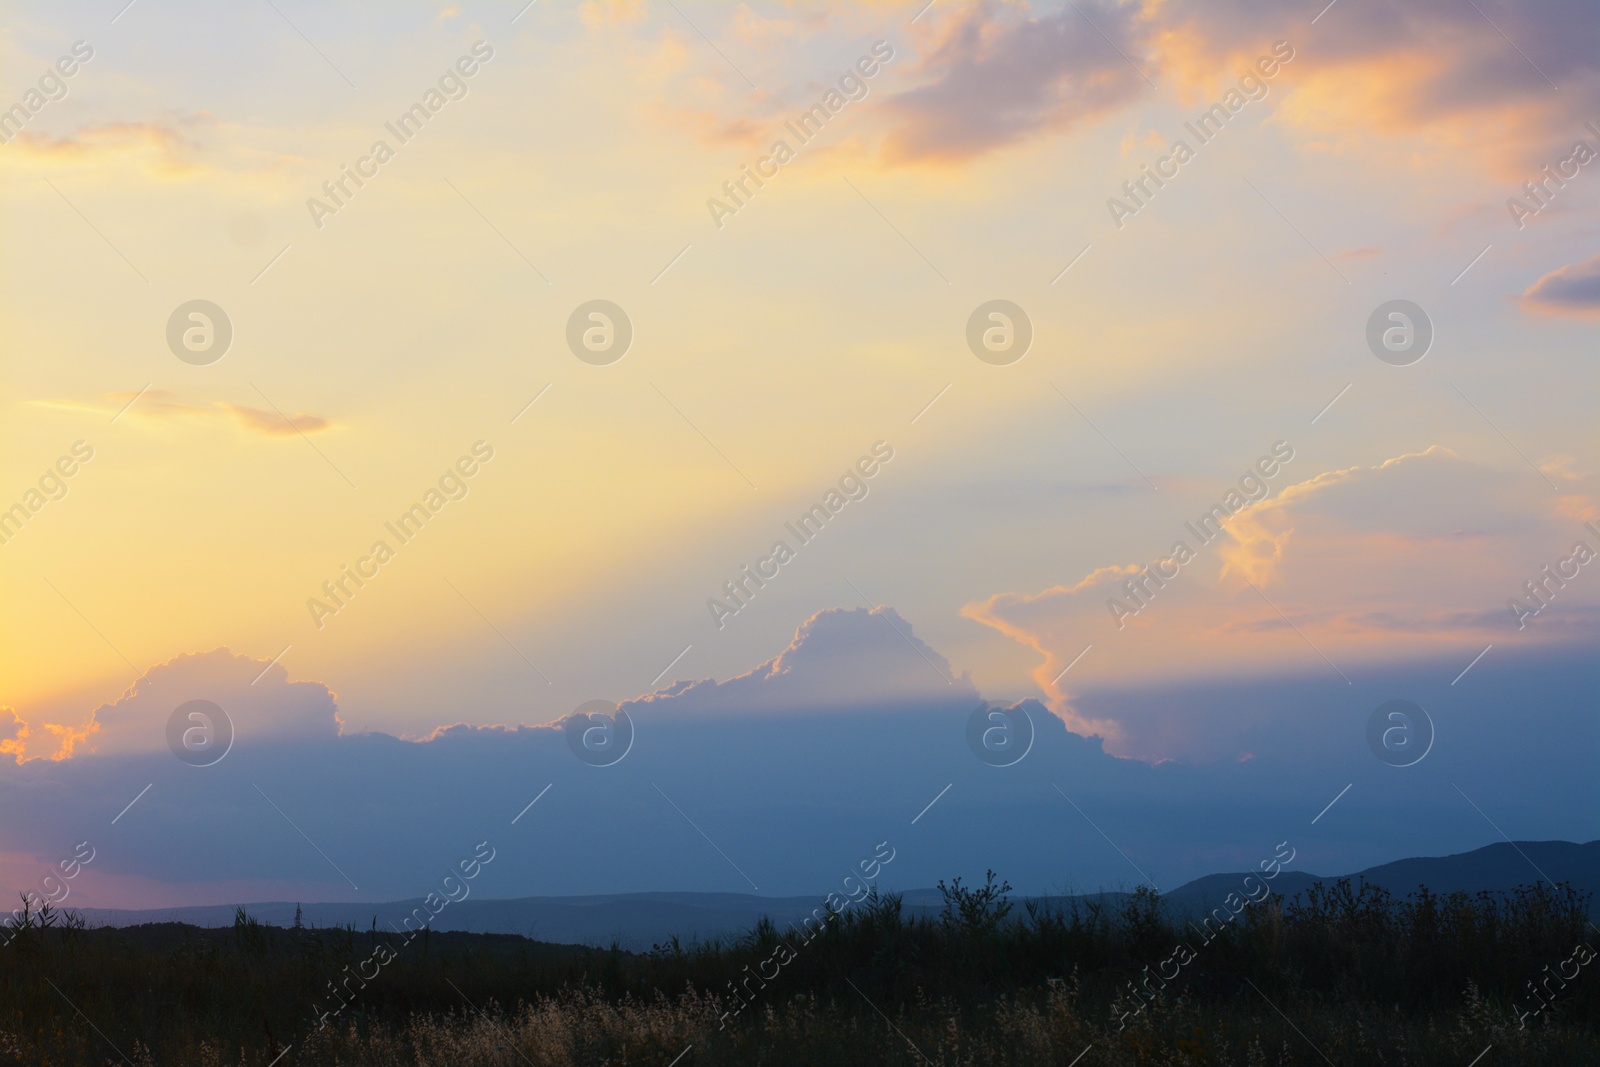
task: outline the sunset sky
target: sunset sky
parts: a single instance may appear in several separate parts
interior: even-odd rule
[[[1181,2],[770,4],[663,2],[165,5],[98,2],[10,5],[0,25],[0,313],[7,342],[0,433],[0,532],[0,788],[6,885],[86,836],[105,843],[91,902],[156,904],[351,890],[267,807],[255,834],[285,835],[281,864],[180,854],[181,810],[160,798],[214,780],[272,795],[311,840],[340,839],[360,867],[363,795],[323,784],[381,774],[335,742],[379,734],[442,749],[412,780],[446,795],[488,773],[444,752],[439,727],[542,726],[591,700],[634,701],[666,729],[725,715],[828,723],[855,707],[904,717],[906,735],[944,730],[917,702],[967,703],[1031,701],[1135,777],[1184,764],[1226,818],[1244,765],[1267,760],[1294,824],[1146,846],[1189,877],[1272,851],[1342,787],[1376,767],[1360,731],[1382,701],[1415,699],[1434,714],[1443,764],[1408,838],[1385,836],[1382,794],[1357,788],[1327,867],[1520,837],[1596,837],[1594,682],[1600,567],[1573,554],[1600,546],[1595,353],[1600,297],[1600,10],[1585,2]],[[212,699],[234,714],[242,766],[253,738],[277,751],[274,783],[219,763],[202,779],[167,752],[168,715],[186,699]],[[498,893],[748,887],[708,850],[709,865],[507,882]],[[1025,311],[1033,337],[1023,358],[998,366],[968,348],[969,316],[997,298]],[[627,353],[601,366],[569,350],[569,316],[590,300],[612,301],[632,323]],[[1396,299],[1422,308],[1433,336],[1421,360],[1395,366],[1369,347],[1369,318]],[[233,339],[216,362],[185,362],[169,346],[169,318],[196,299],[224,310]],[[918,885],[985,861],[978,820],[900,869]],[[874,786],[914,813],[948,780],[889,758]],[[1072,861],[1090,882],[1132,872],[1079,819]],[[1123,586],[1182,541],[1197,551],[1141,606]],[[795,552],[741,607],[724,589],[784,540]],[[1152,793],[1107,781],[1102,800],[1135,838]],[[585,768],[558,743],[504,804]],[[783,653],[805,680],[717,692]],[[844,501],[812,543],[787,530],[830,492]],[[1233,493],[1227,528],[1207,544],[1187,527]],[[1330,762],[1318,732],[1348,718],[1345,765]],[[409,541],[388,528],[419,502],[433,514]],[[1537,616],[1525,585],[1568,565]],[[472,830],[441,830],[428,847],[460,852]],[[769,888],[824,885],[797,865]],[[411,893],[398,866],[371,893]],[[347,565],[370,576],[331,596]],[[149,781],[144,805],[105,825]],[[470,731],[479,745],[528,731]]]

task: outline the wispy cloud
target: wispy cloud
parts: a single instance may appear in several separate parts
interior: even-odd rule
[[[276,437],[315,433],[329,428],[331,421],[320,415],[301,413],[285,417],[276,412],[247,406],[221,402],[220,407],[227,411],[241,428],[250,433]]]
[[[230,425],[247,434],[277,438],[322,432],[334,426],[333,420],[326,416],[308,413],[280,414],[276,411],[223,401],[192,400],[172,391],[153,389],[139,394],[131,392],[106,393],[101,399],[87,401],[65,400],[38,401],[39,405],[62,410],[95,412],[110,415],[128,407],[126,419],[150,424],[215,423]]]
[[[1042,654],[1033,676],[1070,729],[1104,735],[1111,751],[1143,758],[1163,755],[1169,728],[1185,714],[1175,707],[1168,721],[1152,716],[1137,729],[1093,713],[1074,696],[1090,685],[1124,685],[1143,674],[1190,681],[1224,672],[1336,664],[1341,673],[1406,656],[1426,657],[1453,645],[1485,640],[1559,645],[1593,632],[1600,589],[1576,583],[1561,593],[1562,619],[1544,618],[1522,630],[1506,603],[1584,534],[1576,517],[1594,507],[1587,480],[1559,500],[1525,470],[1494,469],[1437,446],[1372,465],[1326,470],[1234,511],[1208,545],[1199,541],[1180,510],[1169,531],[1153,530],[1146,539],[1152,557],[1169,560],[1147,574],[1139,563],[1098,568],[1078,583],[1058,585],[1036,593],[1004,592],[967,606],[962,613]],[[1089,641],[1095,648],[1064,680],[1058,674]],[[1173,534],[1195,554],[1180,566]]]
[[[174,122],[152,121],[130,122],[118,121],[87,125],[60,136],[26,129],[19,134],[9,147],[14,153],[53,165],[104,165],[109,162],[141,164],[148,170],[167,176],[187,175],[204,169],[197,159],[202,147],[197,133],[215,123],[215,117],[207,112],[198,112]]]

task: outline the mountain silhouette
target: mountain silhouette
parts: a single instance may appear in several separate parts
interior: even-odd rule
[[[517,934],[548,942],[644,949],[675,936],[684,942],[743,934],[765,915],[782,929],[813,913],[823,895],[772,897],[736,893],[652,892],[496,899],[469,898],[444,908],[431,924],[435,930]],[[1314,884],[1346,877],[1382,887],[1400,898],[1423,886],[1436,893],[1504,893],[1534,882],[1568,883],[1581,892],[1600,895],[1600,842],[1579,844],[1565,841],[1501,842],[1456,855],[1402,859],[1343,876],[1326,876],[1285,868],[1269,883],[1275,894],[1289,900]],[[298,909],[309,926],[397,927],[422,904],[421,898],[381,903],[304,904],[272,902],[243,905],[251,916],[269,925],[290,926]],[[78,909],[90,925],[131,926],[157,922],[180,922],[207,928],[233,924],[235,904],[161,909]],[[1198,915],[1222,903],[1229,893],[1241,891],[1248,872],[1205,875],[1163,894],[1162,900],[1174,915]],[[937,914],[942,901],[936,888],[906,890],[903,894],[907,914]],[[1093,901],[1114,905],[1129,894],[1119,890],[1100,893],[1033,898],[1059,905]]]

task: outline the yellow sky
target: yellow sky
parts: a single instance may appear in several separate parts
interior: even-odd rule
[[[174,39],[136,8],[113,24],[73,9],[26,15],[3,39],[13,99],[80,39],[95,52],[0,154],[6,354],[1,508],[19,501],[80,440],[94,453],[0,550],[0,701],[36,721],[69,722],[175,654],[227,646],[327,682],[356,726],[420,732],[442,721],[547,721],[589,696],[639,693],[684,646],[683,676],[736,673],[780,648],[797,622],[823,606],[892,603],[991,691],[1036,694],[1039,657],[962,610],[991,597],[1073,585],[1099,567],[1147,562],[1275,439],[1296,442],[1293,482],[1445,446],[1488,478],[1532,481],[1561,466],[1559,496],[1592,494],[1592,320],[1529,312],[1513,300],[1543,275],[1591,255],[1595,191],[1576,178],[1530,226],[1512,226],[1503,201],[1585,129],[1481,26],[1434,52],[1368,39],[1348,21],[1293,26],[1295,56],[1231,127],[1119,229],[1105,203],[1279,39],[1273,31],[1197,25],[1154,3],[1116,15],[1130,59],[1075,27],[1073,61],[1057,69],[1005,48],[1072,10],[904,5],[776,10],[644,3],[567,9],[415,8],[377,24],[343,11],[203,12]],[[713,628],[704,603],[879,439],[898,450],[869,495],[728,628]],[[320,629],[306,605],[479,440],[495,458]],[[705,204],[880,41],[895,52],[820,134],[718,227]],[[1401,374],[1364,351],[1368,312],[1395,296],[1421,301],[1439,325],[1436,351]],[[963,339],[971,309],[996,296],[1020,303],[1034,321],[1034,349],[1009,368],[976,361]],[[619,363],[592,367],[566,348],[568,315],[596,297],[625,308],[635,339]],[[176,359],[164,336],[173,309],[197,298],[223,307],[235,333],[225,357],[201,367]],[[1553,525],[1504,533],[1522,490],[1488,495],[1482,523],[1516,549],[1507,577],[1563,548]],[[410,141],[385,130],[482,42],[494,52]],[[386,138],[395,154],[318,227],[306,201]],[[1476,62],[1505,87],[1481,105],[1433,108],[1429,93]],[[1037,94],[969,91],[999,65],[1035,82]],[[1310,582],[1298,603],[1329,610],[1338,585]],[[1562,75],[1579,97],[1597,84],[1592,66]],[[962,34],[987,18],[977,52]],[[1128,672],[1171,661],[1157,649]]]

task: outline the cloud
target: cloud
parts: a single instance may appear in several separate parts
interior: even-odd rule
[[[207,653],[186,653],[151,668],[117,700],[98,706],[78,724],[37,724],[58,739],[55,751],[47,755],[54,760],[78,758],[94,754],[123,754],[166,749],[168,721],[178,706],[192,700],[208,700],[222,707],[232,721],[236,738],[260,741],[337,737],[342,728],[334,694],[318,682],[288,683],[285,667],[255,660],[221,647]],[[29,737],[29,726],[17,718],[19,741]],[[48,754],[30,750],[27,758],[36,759]],[[0,746],[0,752],[17,751]]]
[[[20,764],[25,758],[26,742],[31,732],[29,726],[8,706],[0,705],[0,757],[11,756]]]
[[[56,179],[69,172],[75,186],[126,181],[140,173],[158,181],[192,181],[226,175],[233,191],[256,189],[264,203],[282,196],[294,174],[303,172],[305,160],[275,148],[274,132],[223,118],[207,110],[84,124],[57,134],[38,128],[23,129],[5,147],[14,160]]]
[[[1150,535],[1152,562],[1104,565],[1077,582],[1032,593],[1004,592],[965,607],[964,614],[1041,653],[1033,677],[1071,730],[1105,737],[1109,751],[1151,759],[1173,756],[1197,738],[1152,717],[1137,724],[1088,712],[1072,695],[1084,687],[1123,684],[1134,678],[1193,679],[1258,671],[1321,670],[1337,684],[1377,663],[1440,655],[1446,650],[1593,641],[1600,628],[1600,574],[1569,578],[1534,619],[1510,610],[1512,597],[1537,608],[1526,587],[1547,566],[1569,557],[1580,539],[1600,550],[1600,536],[1579,523],[1594,501],[1589,490],[1552,500],[1545,484],[1525,470],[1497,471],[1436,447],[1371,466],[1325,471],[1233,511],[1218,534],[1203,542],[1196,532],[1200,506],[1174,517],[1171,536]],[[1064,678],[1061,674],[1087,646],[1093,646]]]
[[[923,706],[929,699],[968,701],[977,695],[966,673],[957,674],[946,659],[915,636],[912,625],[891,608],[878,608],[834,609],[817,614],[800,626],[786,651],[746,674],[722,683],[711,680],[680,685],[657,699],[681,703],[698,714],[734,714],[754,703],[771,711],[825,710],[839,701],[841,679],[847,679],[850,707]],[[909,654],[885,654],[898,642]]]
[[[585,0],[579,5],[578,14],[583,23],[592,29],[607,27],[625,26],[637,24],[647,17],[648,11],[644,0]]]
[[[810,713],[906,712],[927,708],[932,701],[971,710],[978,698],[969,678],[916,636],[910,624],[890,607],[825,610],[804,621],[783,653],[726,682],[712,679],[675,682],[653,693],[624,700],[621,709],[646,719],[703,720]],[[191,700],[208,700],[225,709],[241,742],[335,738],[343,733],[335,694],[320,682],[289,682],[286,667],[219,648],[205,653],[187,653],[151,668],[117,700],[97,707],[75,726],[39,724],[59,737],[94,738],[81,754],[122,754],[166,747],[168,721],[176,707]],[[476,734],[559,733],[565,715],[548,722],[516,725],[448,724],[416,740],[423,742]],[[29,725],[5,707],[14,720],[13,737],[19,741],[29,736]],[[51,758],[72,757],[71,743],[64,743]]]
[[[40,401],[41,406],[65,410],[113,414],[126,411],[124,417],[132,421],[151,423],[215,422],[223,421],[248,434],[270,437],[288,437],[325,431],[335,425],[328,417],[306,413],[287,415],[280,412],[222,401],[191,400],[175,392],[153,389],[142,393],[114,392],[97,401]]]
[[[888,158],[895,162],[969,160],[1038,135],[1061,130],[1126,106],[1150,87],[1132,65],[1141,61],[1148,26],[1136,5],[1088,3],[1035,15],[1010,7],[985,2],[964,12],[947,14],[948,28],[912,73],[927,76],[923,84],[891,96],[883,105],[890,118],[885,147]]]
[[[1123,110],[1157,91],[1191,105],[1211,99],[1281,40],[1296,52],[1274,88],[1278,118],[1301,132],[1304,149],[1322,151],[1378,146],[1370,137],[1426,136],[1437,152],[1475,157],[1501,177],[1523,177],[1565,155],[1600,107],[1600,8],[1575,0],[1532,8],[1505,0],[1474,5],[1437,0],[1340,5],[1310,26],[1300,10],[1256,0],[1230,0],[1204,5],[1147,1],[1068,5],[1052,10],[984,2],[946,19],[913,71],[925,81],[890,98],[884,146],[888,161],[963,161]]]
[[[72,758],[79,744],[89,739],[96,731],[93,723],[77,728],[61,724],[43,723],[43,729],[57,739],[56,751],[50,756],[51,761],[59,761]]]
[[[113,404],[119,412],[129,405],[127,413],[137,420],[170,421],[195,417],[209,417],[214,409],[211,405],[191,402],[179,394],[164,390],[147,390],[144,394],[124,392],[106,394],[103,410]]]
[[[1584,261],[1564,266],[1543,276],[1521,295],[1520,304],[1526,311],[1543,314],[1593,316],[1600,313],[1600,253]]]
[[[196,134],[216,124],[215,116],[207,112],[198,112],[173,122],[111,122],[86,125],[71,133],[58,136],[31,130],[22,130],[11,143],[12,151],[54,166],[66,164],[101,167],[131,163],[167,177],[187,176],[204,169],[196,160],[203,146]]]
[[[779,818],[784,830],[762,845],[798,848],[796,858],[764,861],[763,881],[784,864],[821,867],[817,837],[845,840],[852,854],[880,821],[892,768],[872,769],[893,746],[963,748],[966,717],[978,704],[970,684],[889,608],[824,611],[803,624],[785,650],[738,678],[678,683],[622,703],[638,729],[630,755],[613,768],[583,764],[569,747],[562,720],[502,725],[456,724],[415,740],[342,732],[335,695],[322,683],[290,680],[286,668],[223,650],[183,655],[151,669],[121,697],[97,708],[73,729],[92,735],[67,761],[34,758],[0,775],[0,806],[45,814],[42,824],[0,823],[0,853],[49,852],[54,836],[113,803],[103,823],[151,786],[114,832],[132,852],[101,871],[129,891],[237,895],[246,882],[268,893],[324,879],[323,896],[348,890],[331,866],[350,872],[357,884],[400,894],[443,856],[488,836],[502,842],[537,826],[546,859],[598,887],[718,883],[733,871],[707,872],[706,857],[683,834],[703,843],[684,815],[735,848],[746,831],[728,831],[728,816],[743,809],[749,830]],[[220,705],[234,726],[234,745],[215,766],[189,767],[168,750],[168,720],[190,699]],[[553,792],[513,832],[510,821],[547,785]],[[614,846],[599,846],[590,819],[615,826]],[[64,789],[70,801],[51,807]]]
[[[825,28],[827,24],[827,12],[819,7],[808,11],[799,7],[791,7],[787,18],[772,17],[758,13],[745,3],[739,3],[733,8],[729,30],[732,36],[747,48],[758,49],[773,47],[781,48],[791,44],[799,34]]]
[[[36,733],[34,727],[12,708],[0,705],[0,757],[9,756],[19,765],[30,759],[46,758],[52,761],[71,759],[79,744],[95,732],[96,727],[92,719],[78,726],[74,726],[42,721],[36,724],[43,735]],[[40,751],[40,743],[47,738],[55,738],[48,751]]]
[[[921,23],[912,41],[894,41],[893,79],[873,91],[890,92],[859,125],[857,152],[890,163],[963,163],[1124,111],[1156,97],[1190,106],[1213,100],[1282,41],[1295,55],[1270,85],[1274,119],[1296,133],[1305,152],[1377,151],[1414,166],[1419,138],[1430,155],[1484,167],[1499,180],[1536,178],[1540,166],[1564,159],[1600,108],[1600,9],[1577,0],[1532,7],[1506,0],[1461,5],[1453,0],[1395,0],[1339,5],[1311,26],[1302,10],[1256,0],[1222,0],[1214,4],[1098,0],[1053,7],[987,0]],[[784,92],[714,96],[710,112],[687,113],[674,119],[710,139],[749,134],[749,119],[720,115],[721,107],[755,108],[766,119],[779,113]],[[746,51],[767,58],[769,66],[792,63],[818,21],[784,29],[783,54],[770,23],[736,11],[730,26]],[[780,84],[775,74],[764,74],[763,85]]]
[[[1245,865],[1284,834],[1285,810],[1312,815],[1327,803],[1330,781],[1358,783],[1338,814],[1353,830],[1318,855],[1335,868],[1353,869],[1410,852],[1485,843],[1492,833],[1444,782],[1480,780],[1483,806],[1551,836],[1592,836],[1594,780],[1583,743],[1593,658],[1525,664],[1520,674],[1486,663],[1475,695],[1451,708],[1449,743],[1402,783],[1375,759],[1357,765],[1350,753],[1372,708],[1397,689],[1431,702],[1449,677],[1418,687],[1417,673],[1443,674],[1436,664],[1398,666],[1355,695],[1313,673],[1166,690],[1094,687],[1082,697],[1092,717],[1171,722],[1170,707],[1182,703],[1228,741],[1226,756],[1203,766],[1117,759],[1030,700],[1006,708],[1013,721],[1033,723],[1033,746],[1010,768],[983,763],[968,746],[977,694],[892,610],[833,610],[813,616],[778,655],[735,679],[685,682],[622,703],[635,726],[628,756],[605,768],[578,760],[557,722],[492,726],[459,724],[417,740],[342,732],[335,694],[323,683],[291,680],[286,668],[224,650],[174,657],[74,729],[97,728],[69,759],[0,764],[0,856],[25,875],[24,857],[49,857],[66,843],[89,839],[100,855],[74,886],[74,904],[91,907],[294,900],[384,900],[420,895],[444,867],[486,840],[499,856],[476,891],[490,897],[680,889],[782,894],[819,892],[881,841],[899,853],[884,888],[916,887],[993,866],[1026,892],[1133,885],[1147,872],[1163,886],[1234,864]],[[213,766],[193,767],[167,750],[167,720],[189,699],[212,700],[228,713],[237,735],[227,755]],[[1536,680],[1552,704],[1529,709],[1518,731],[1505,730],[1504,699]],[[1537,765],[1545,788],[1533,796],[1517,780],[1488,772],[1518,760]]]
[[[1145,10],[1161,25],[1154,37],[1163,75],[1196,96],[1229,79],[1274,40],[1284,39],[1296,48],[1288,90],[1278,112],[1289,124],[1330,139],[1319,147],[1339,149],[1362,146],[1370,130],[1393,136],[1426,134],[1432,150],[1481,160],[1502,177],[1526,178],[1541,165],[1561,157],[1600,107],[1600,8],[1578,0],[1530,6],[1507,0],[1462,4],[1449,0],[1403,0],[1336,5],[1310,26],[1301,10],[1257,0],[1229,0],[1201,5],[1158,4],[1151,0]]]
[[[749,150],[770,144],[771,128],[746,116],[727,117],[713,108],[673,108],[658,98],[654,98],[645,105],[654,120],[690,133],[702,143],[711,146],[735,145]]]
[[[799,626],[786,650],[746,673],[724,681],[712,679],[677,681],[653,693],[621,702],[620,707],[631,714],[682,721],[805,713],[915,712],[936,704],[953,704],[969,710],[979,699],[968,674],[956,672],[948,660],[917,637],[911,624],[890,607],[833,609],[818,612]],[[479,729],[507,729],[498,725]]]
[[[301,413],[291,416],[285,416],[276,411],[269,411],[242,405],[223,403],[219,406],[231,414],[240,427],[248,432],[269,436],[279,437],[313,433],[327,429],[331,422],[323,416]]]

